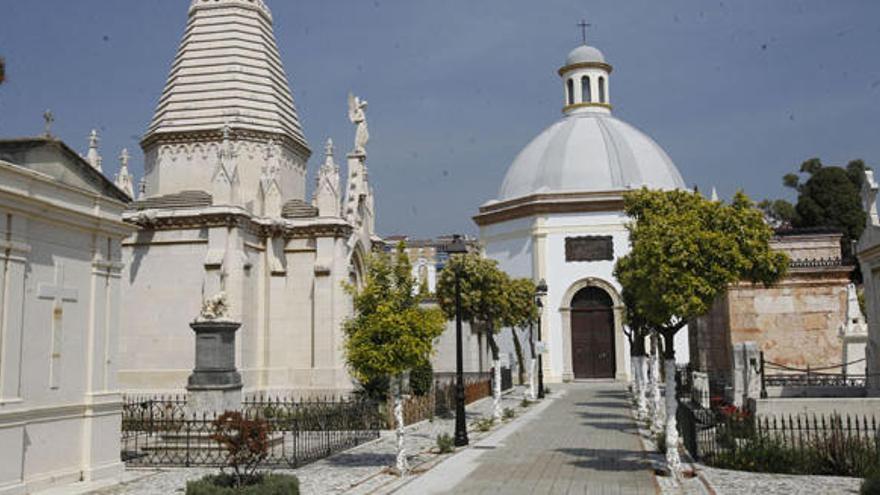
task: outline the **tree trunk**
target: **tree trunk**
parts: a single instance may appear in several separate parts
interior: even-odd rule
[[[524,371],[525,373],[524,359],[522,347],[515,328],[511,327],[511,331],[513,339],[514,347],[518,363],[518,382],[521,386],[524,382]]]
[[[648,410],[646,393],[647,377],[645,350],[645,337],[641,334],[635,332],[632,344],[633,354],[630,356],[634,366],[634,373],[633,380],[635,392],[637,408],[637,418],[642,419],[648,417]]]
[[[651,372],[652,386],[652,424],[651,431],[658,435],[663,429],[663,417],[664,411],[662,403],[662,398],[660,386],[660,368],[661,364],[659,335],[655,334],[651,336],[652,344]]]
[[[403,400],[401,388],[402,376],[397,376],[392,379],[392,387],[394,402],[393,410],[396,424],[396,445],[397,449],[396,460],[396,467],[400,475],[404,475],[408,472],[409,468],[404,447],[404,443],[405,429],[403,411]]]
[[[679,443],[679,438],[676,420],[677,409],[676,382],[675,378],[676,370],[675,353],[673,340],[675,332],[664,333],[665,348],[665,360],[666,384],[665,388],[666,396],[666,429],[665,433],[666,445],[666,456],[667,466],[671,474],[677,479],[681,471],[681,461],[678,449]]]
[[[500,422],[502,420],[501,401],[501,375],[499,350],[491,328],[487,335],[487,339],[492,352],[493,364],[493,417],[495,420]]]

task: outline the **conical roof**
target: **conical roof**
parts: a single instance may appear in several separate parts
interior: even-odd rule
[[[284,135],[308,150],[273,33],[271,12],[262,0],[194,0],[190,8],[188,24],[153,118],[145,137],[145,141],[158,134],[215,131],[227,125],[236,130],[247,130]]]

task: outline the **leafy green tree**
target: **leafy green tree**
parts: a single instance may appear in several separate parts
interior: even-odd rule
[[[483,329],[492,354],[494,372],[493,401],[494,399],[493,413],[498,422],[503,418],[500,402],[500,361],[498,345],[495,340],[495,334],[499,331],[508,315],[510,300],[507,294],[509,283],[509,277],[499,269],[495,260],[486,259],[475,253],[469,253],[452,257],[441,272],[437,283],[436,294],[440,307],[447,317],[454,318],[456,310],[455,297],[455,276],[459,275],[460,281],[462,320]]]
[[[402,409],[402,384],[405,374],[429,361],[433,348],[433,342],[442,332],[445,326],[445,320],[439,309],[421,307],[422,299],[411,273],[411,265],[401,243],[393,260],[388,253],[373,253],[367,261],[367,273],[362,287],[347,286],[354,300],[354,315],[345,321],[343,329],[346,336],[344,347],[348,365],[354,377],[363,383],[379,380],[384,377],[390,377],[397,427],[397,468],[402,474],[408,470],[403,444],[404,432]]]
[[[802,163],[800,173],[807,176],[804,182],[798,174],[790,173],[783,176],[783,185],[798,192],[798,199],[796,205],[784,200],[764,200],[757,205],[772,219],[782,225],[790,225],[803,228],[818,227],[828,227],[840,229],[844,234],[844,249],[849,255],[850,242],[859,238],[865,226],[866,215],[862,207],[860,195],[864,172],[867,168],[863,160],[852,160],[844,167],[824,166],[818,158],[812,158]]]
[[[525,367],[522,347],[516,329],[529,329],[533,323],[537,320],[538,310],[535,300],[535,283],[530,279],[524,278],[509,279],[505,292],[508,299],[507,312],[502,319],[502,325],[510,329],[518,362],[518,377],[520,383],[524,383],[524,375]],[[534,343],[529,337],[530,351],[529,379],[530,385],[533,381],[533,364],[535,357]]]
[[[667,462],[671,471],[677,475],[680,470],[676,421],[674,336],[690,320],[706,313],[719,296],[724,294],[730,284],[743,280],[771,285],[786,273],[788,259],[784,253],[771,250],[768,244],[773,232],[763,219],[763,215],[741,191],[736,194],[730,205],[706,199],[699,194],[686,191],[653,191],[642,189],[625,195],[625,210],[632,220],[629,227],[631,251],[616,262],[615,275],[621,284],[629,320],[659,333],[664,338],[666,378],[666,426]]]

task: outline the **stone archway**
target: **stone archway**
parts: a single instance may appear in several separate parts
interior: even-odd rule
[[[562,322],[563,338],[563,380],[568,381],[578,378],[613,378],[619,380],[627,379],[625,355],[625,336],[623,332],[623,303],[619,293],[609,282],[597,278],[589,277],[572,284],[568,289],[562,299],[562,305],[559,309]],[[580,352],[584,352],[583,347],[592,345],[593,349],[603,347],[596,352],[611,353],[604,356],[604,363],[611,370],[600,367],[586,370],[580,367],[583,363],[580,358],[578,377],[575,373],[575,345],[581,347]],[[593,301],[593,308],[583,306],[584,297],[591,294],[594,298],[603,293],[607,299],[601,304],[597,301]],[[591,328],[600,333],[591,335],[583,332],[589,332]],[[602,290],[600,292],[585,290],[590,288]],[[595,376],[583,376],[590,373]],[[575,333],[573,342],[573,326]],[[603,324],[603,317],[607,323]]]

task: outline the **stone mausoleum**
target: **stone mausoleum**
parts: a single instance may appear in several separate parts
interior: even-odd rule
[[[474,219],[480,228],[480,237],[488,257],[498,260],[501,268],[512,276],[546,280],[549,289],[542,312],[543,338],[547,350],[543,361],[546,382],[596,378],[628,379],[629,375],[629,345],[624,332],[624,315],[620,285],[612,274],[615,261],[629,251],[626,215],[623,210],[623,193],[640,188],[671,190],[686,186],[672,159],[650,137],[612,114],[610,77],[613,69],[599,50],[585,44],[571,51],[559,71],[563,88],[563,117],[540,133],[518,154],[507,172],[496,198],[482,205]],[[677,358],[687,360],[686,329],[676,337]]]
[[[343,283],[359,284],[363,273],[363,262],[375,243],[373,195],[367,172],[365,101],[349,95],[349,118],[356,128],[355,145],[346,156],[348,180],[342,182],[334,148],[328,139],[312,198],[306,198],[307,163],[312,153],[303,133],[274,36],[272,14],[263,0],[194,0],[189,8],[189,21],[155,113],[141,144],[145,157],[145,179],[139,196],[124,217],[139,230],[124,242],[123,304],[128,313],[121,339],[120,385],[126,391],[183,392],[194,364],[194,335],[188,324],[198,315],[203,301],[225,293],[231,319],[239,322],[235,359],[246,391],[329,393],[353,388],[342,355],[342,322],[353,311]]]

